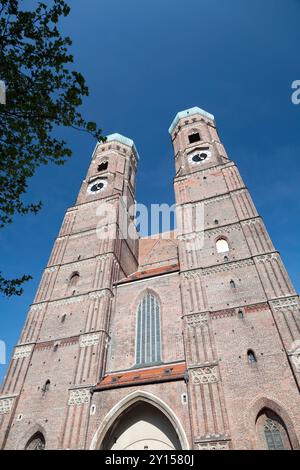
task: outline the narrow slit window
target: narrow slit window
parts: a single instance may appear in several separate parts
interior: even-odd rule
[[[253,364],[257,362],[257,359],[255,354],[253,350],[248,350],[247,353],[248,362],[249,364]]]

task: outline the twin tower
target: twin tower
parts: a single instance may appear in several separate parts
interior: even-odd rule
[[[300,330],[299,299],[234,162],[229,159],[218,136],[214,116],[196,107],[177,114],[169,130],[174,148],[175,170],[174,186],[177,209],[181,213],[180,230],[145,238],[138,238],[131,209],[135,199],[136,174],[139,157],[133,141],[118,134],[110,135],[105,143],[97,145],[74,206],[67,211],[20,338],[15,348],[0,395],[0,443],[3,449],[145,449],[153,450],[182,449],[212,450],[227,449],[298,449],[300,437]],[[200,225],[196,214],[202,214]]]

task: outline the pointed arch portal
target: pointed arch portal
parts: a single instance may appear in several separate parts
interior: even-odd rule
[[[113,450],[175,450],[188,449],[188,443],[182,427],[177,418],[167,405],[152,395],[144,392],[138,393],[135,392],[118,403],[108,414],[94,437],[91,447],[92,449]]]

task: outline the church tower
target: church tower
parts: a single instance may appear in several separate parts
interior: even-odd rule
[[[69,405],[78,401],[89,401],[89,389],[102,377],[104,364],[109,339],[109,324],[113,298],[112,287],[114,282],[137,270],[137,237],[128,237],[120,231],[131,224],[131,217],[126,210],[134,201],[136,169],[139,157],[133,141],[118,134],[109,135],[106,142],[96,146],[86,177],[82,183],[75,205],[67,211],[33,303],[30,308],[23,332],[16,347],[3,385],[0,404],[1,445],[5,448],[31,448],[44,445],[46,439],[46,448],[70,448],[83,447],[88,415],[82,415],[81,407]],[[75,427],[76,432],[69,436]]]
[[[189,376],[189,395],[193,441],[197,448],[210,449],[247,448],[252,440],[252,447],[264,446],[260,441],[263,429],[258,430],[256,435],[247,422],[247,413],[255,404],[257,408],[255,418],[261,424],[261,428],[269,422],[277,430],[285,427],[283,417],[286,411],[282,408],[276,419],[276,411],[280,410],[279,402],[284,402],[296,419],[295,425],[299,433],[299,375],[300,331],[299,300],[283,265],[280,255],[275,249],[234,162],[230,161],[218,135],[213,115],[196,107],[177,114],[169,130],[173,140],[176,172],[174,183],[176,202],[180,211],[182,232],[178,234],[184,337],[187,368]],[[289,436],[282,429],[282,436],[277,440],[287,448],[292,446],[292,431]],[[276,444],[270,436],[270,447]],[[296,437],[293,446],[299,446]]]
[[[0,443],[3,449],[70,449],[157,450],[186,449],[204,450],[237,449],[299,449],[300,429],[300,327],[299,300],[280,257],[273,244],[234,162],[230,160],[218,136],[214,116],[197,107],[177,113],[169,130],[174,148],[175,170],[174,186],[177,221],[177,230],[139,239],[135,229],[135,189],[138,154],[133,141],[118,134],[110,135],[105,143],[96,146],[87,175],[82,184],[75,204],[67,211],[19,341],[15,348],[0,394]]]

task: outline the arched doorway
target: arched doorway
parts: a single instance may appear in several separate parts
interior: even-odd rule
[[[166,415],[156,407],[145,401],[141,400],[134,403],[119,415],[106,434],[101,445],[101,450],[167,450],[182,449],[179,438],[174,427]]]

